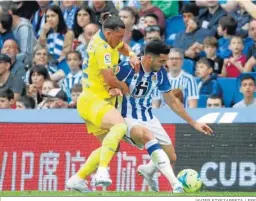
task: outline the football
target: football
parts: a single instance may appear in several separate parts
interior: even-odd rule
[[[177,176],[178,179],[182,184],[185,192],[189,193],[193,193],[196,192],[200,190],[202,185],[202,181],[200,177],[200,174],[196,171],[192,169],[183,169],[185,170],[180,171],[178,175]]]

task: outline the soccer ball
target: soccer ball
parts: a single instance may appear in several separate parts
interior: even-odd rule
[[[199,191],[202,185],[202,181],[200,177],[200,174],[196,171],[192,169],[185,169],[181,171],[180,171],[178,175],[177,176],[178,179],[182,184],[185,192],[189,193],[193,193]]]

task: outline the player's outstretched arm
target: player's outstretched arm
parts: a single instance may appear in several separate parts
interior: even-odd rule
[[[214,132],[212,130],[207,124],[194,121],[188,114],[184,108],[183,105],[177,97],[176,98],[172,91],[170,91],[168,92],[163,94],[165,100],[169,107],[178,115],[186,121],[197,130],[200,132],[204,133],[206,135],[210,135]]]

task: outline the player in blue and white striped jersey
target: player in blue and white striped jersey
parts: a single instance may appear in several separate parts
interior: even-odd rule
[[[122,115],[125,119],[128,129],[124,139],[135,146],[142,148],[146,148],[151,158],[150,166],[154,168],[144,168],[144,166],[139,166],[138,172],[143,175],[149,185],[153,190],[158,191],[156,184],[153,180],[152,177],[154,173],[147,171],[157,168],[164,174],[172,186],[175,192],[179,193],[183,191],[182,187],[173,172],[170,162],[176,160],[176,155],[170,139],[168,135],[157,118],[152,115],[152,94],[154,89],[157,88],[163,92],[166,103],[180,116],[197,130],[205,134],[209,134],[213,131],[205,124],[196,122],[187,114],[179,100],[176,98],[171,90],[171,86],[168,80],[166,71],[163,67],[167,61],[169,50],[165,43],[160,40],[153,40],[146,45],[145,49],[145,53],[141,60],[141,70],[137,75],[128,62],[124,62],[120,64],[116,75],[119,80],[125,82],[129,87],[130,93],[123,96],[123,99],[120,106]],[[115,95],[119,94],[117,89],[111,89],[110,94]]]

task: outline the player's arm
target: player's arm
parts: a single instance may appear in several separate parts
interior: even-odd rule
[[[207,135],[209,135],[213,133],[212,129],[207,125],[206,124],[197,122],[192,119],[188,114],[184,108],[180,100],[176,97],[172,91],[170,91],[163,94],[165,100],[167,104],[173,111],[187,122],[197,130]]]
[[[101,75],[102,73],[105,83],[112,89],[117,88],[121,90],[123,95],[127,94],[128,92],[129,94],[129,89],[126,83],[123,82],[118,80],[115,74],[114,74],[112,69],[104,69],[102,70],[101,71]]]
[[[123,94],[125,94],[129,92],[129,89],[125,83],[119,81],[113,71],[113,65],[111,55],[111,53],[107,51],[107,50],[104,46],[98,46],[95,51],[94,53],[93,51],[94,56],[97,58],[97,62],[99,67],[99,69],[103,77],[106,84],[111,88],[117,88],[121,90]]]
[[[122,42],[119,48],[118,49],[119,53],[124,55],[125,56],[129,56],[131,65],[135,70],[137,72],[139,72],[140,66],[140,61],[136,55],[132,50],[127,43]]]

